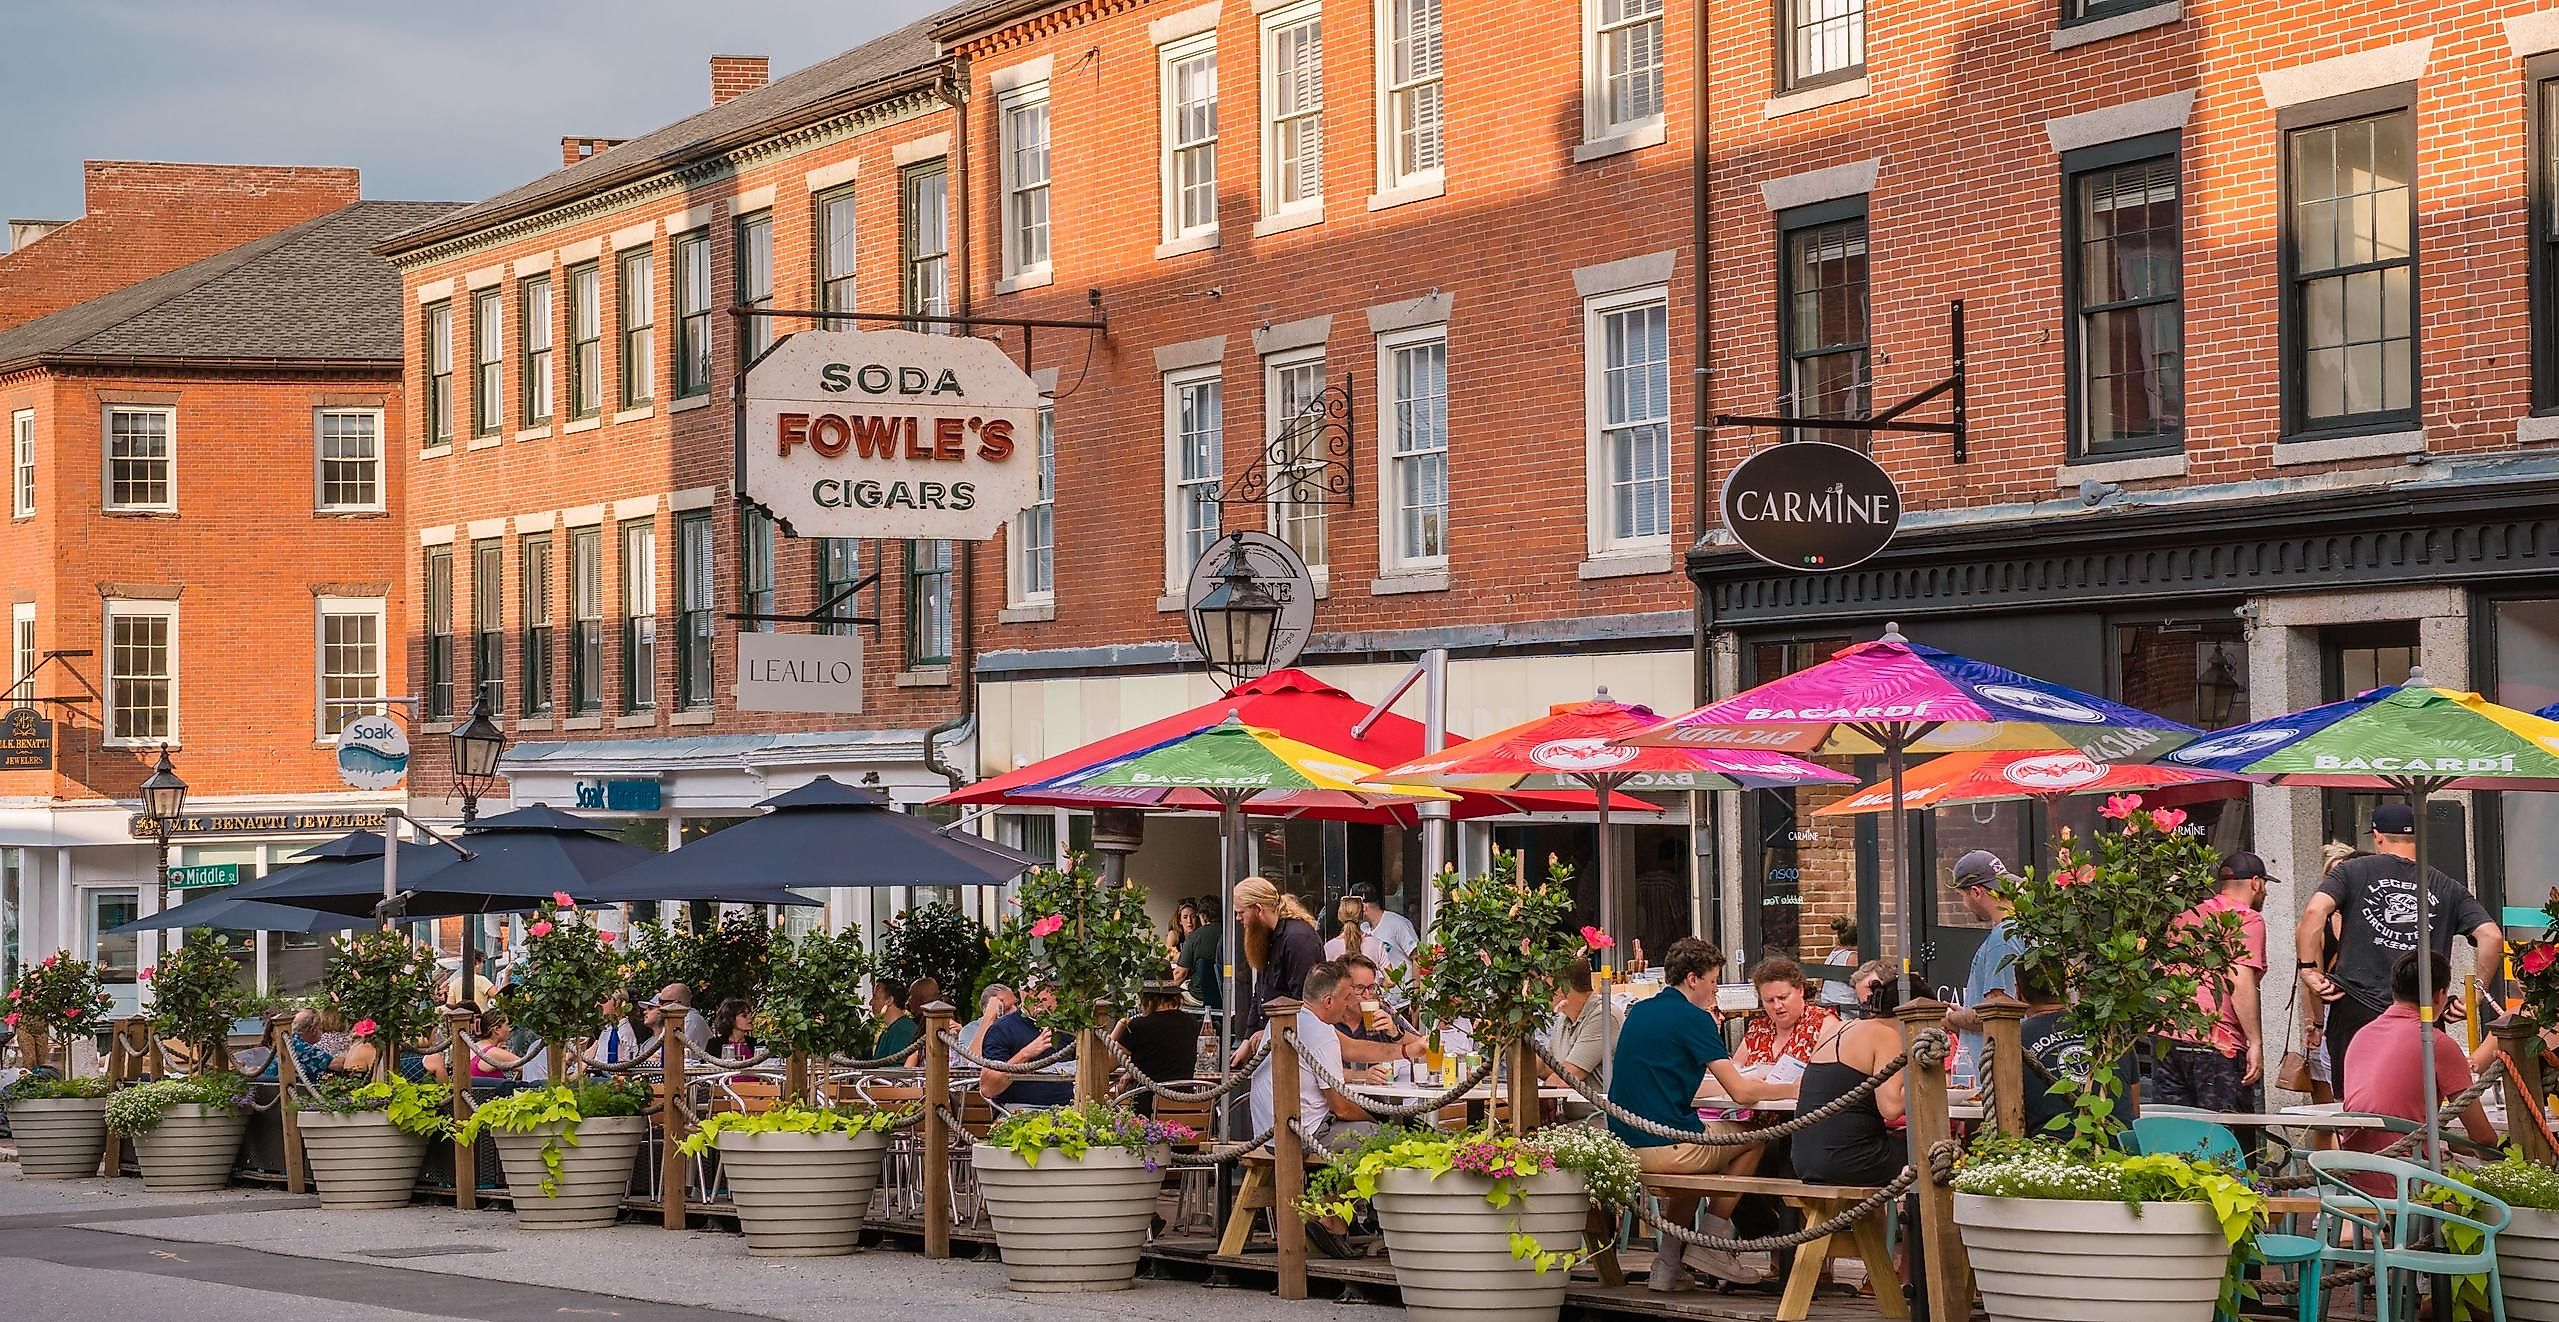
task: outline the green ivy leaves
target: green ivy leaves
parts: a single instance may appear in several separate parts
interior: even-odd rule
[[[649,1085],[639,1082],[611,1082],[524,1089],[482,1102],[456,1133],[458,1141],[466,1146],[474,1145],[489,1128],[511,1133],[527,1133],[546,1125],[560,1125],[561,1133],[546,1140],[539,1154],[545,1171],[540,1190],[544,1196],[555,1196],[564,1161],[563,1146],[578,1146],[578,1125],[586,1119],[641,1115],[649,1110]]]
[[[902,1119],[900,1113],[871,1107],[817,1108],[786,1102],[762,1112],[721,1112],[710,1115],[677,1148],[683,1156],[699,1156],[715,1147],[721,1135],[774,1133],[841,1134],[849,1141],[865,1133],[887,1133]]]

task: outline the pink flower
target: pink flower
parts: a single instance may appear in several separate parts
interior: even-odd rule
[[[48,955],[43,961],[44,967],[53,967],[57,965],[59,955]]]
[[[0,1022],[10,1027],[15,1027],[20,1019],[17,1011],[11,1011],[4,1018],[0,1018]]]
[[[2121,820],[2127,818],[2142,806],[2142,800],[2138,794],[2127,794],[2109,797],[2104,806],[2099,809],[2099,816],[2113,820]]]
[[[615,942],[617,938],[616,934],[610,931],[598,931],[599,940],[605,944],[609,945]]]
[[[1580,933],[1587,949],[1596,951],[1611,949],[1614,944],[1613,938],[1595,926],[1584,926]]]
[[[374,1035],[378,1030],[379,1026],[376,1021],[370,1018],[366,1018],[359,1021],[350,1028],[351,1035],[357,1038],[368,1038]]]
[[[15,1002],[21,998],[23,994],[22,990],[13,988],[8,991],[8,1000]]]
[[[2158,809],[2151,812],[2150,817],[2157,829],[2164,834],[2175,832],[2187,819],[2187,813],[2178,809]]]
[[[67,1018],[77,1018],[81,1012],[78,1007],[67,1007],[64,1013]]]
[[[566,891],[554,891],[552,897],[554,904],[562,909],[574,909],[576,905],[574,899]]]
[[[2555,963],[2559,963],[2559,946],[2540,944],[2529,949],[2518,963],[2524,973],[2537,976],[2549,970]]]
[[[138,975],[139,979],[146,982],[153,980],[156,974],[156,966],[143,968]]]
[[[554,926],[549,920],[540,920],[530,925],[527,930],[531,936],[538,938],[548,936],[554,930]]]
[[[2096,874],[2095,868],[2088,864],[2082,864],[2075,868],[2058,870],[2053,877],[2054,884],[2058,887],[2072,887],[2094,881]]]
[[[1028,934],[1034,938],[1045,938],[1062,930],[1065,925],[1065,919],[1060,915],[1049,915],[1034,922],[1028,930]]]

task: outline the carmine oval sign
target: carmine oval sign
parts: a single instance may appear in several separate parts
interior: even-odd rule
[[[1830,572],[1859,564],[1881,551],[1897,529],[1902,507],[1894,480],[1873,459],[1860,451],[1827,442],[1796,441],[1777,444],[1750,456],[1730,472],[1722,489],[1721,509],[1724,522],[1745,550],[1772,565],[1805,572]]]

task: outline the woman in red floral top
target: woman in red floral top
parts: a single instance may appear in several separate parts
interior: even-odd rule
[[[1736,1065],[1746,1070],[1761,1068],[1789,1057],[1799,1063],[1809,1061],[1815,1044],[1840,1020],[1835,1010],[1810,1000],[1805,974],[1794,959],[1770,955],[1752,969],[1749,977],[1757,992],[1761,1013],[1752,1019],[1734,1056]]]

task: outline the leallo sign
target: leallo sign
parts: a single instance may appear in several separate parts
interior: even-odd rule
[[[801,536],[985,540],[1036,499],[1038,386],[990,340],[883,329],[866,332],[804,331],[785,338],[751,369],[746,381],[744,491]]]
[[[1753,555],[1778,567],[1811,572],[1835,571],[1859,564],[1881,551],[1896,531],[1901,513],[1900,495],[1891,477],[1868,455],[1846,447],[1813,440],[1781,443],[1754,454],[1733,469],[1724,485],[1721,502],[1722,518],[1742,546]]]

